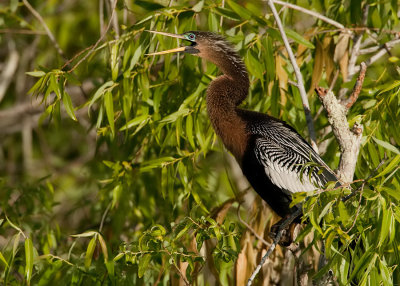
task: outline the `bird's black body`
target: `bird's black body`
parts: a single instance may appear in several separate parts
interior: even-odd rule
[[[337,181],[336,177],[311,147],[293,128],[282,121],[261,113],[238,109],[237,111],[241,118],[246,122],[248,132],[250,135],[245,153],[242,160],[242,169],[244,174],[254,189],[270,206],[277,214],[283,217],[294,212],[297,207],[289,208],[292,198],[292,193],[299,191],[307,191],[308,184],[305,186],[301,185],[297,180],[288,174],[293,173],[300,174],[303,168],[303,181],[309,180],[308,176],[310,171],[314,186],[310,190],[321,187],[329,181]],[[274,163],[277,169],[281,169],[282,178],[277,180],[268,175],[266,171],[267,167],[273,168]],[[317,165],[315,172],[311,171],[312,166],[303,166],[309,162],[313,162]],[[316,173],[323,168],[321,174]]]
[[[290,208],[292,193],[311,190],[324,186],[327,181],[338,181],[333,172],[303,138],[291,127],[284,122],[264,114],[237,108],[247,96],[250,85],[247,70],[242,60],[227,41],[219,35],[208,32],[191,31],[180,35],[161,33],[165,35],[181,38],[191,42],[192,45],[154,54],[160,54],[179,51],[193,54],[210,61],[217,65],[223,74],[211,82],[207,91],[207,109],[214,129],[228,150],[232,152],[241,167],[244,174],[254,189],[269,205],[279,216],[284,217],[293,213],[298,207]]]

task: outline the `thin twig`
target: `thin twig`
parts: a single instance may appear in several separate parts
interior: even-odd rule
[[[400,39],[397,39],[389,41],[384,44],[379,46],[375,46],[363,49],[362,48],[359,52],[360,55],[365,54],[372,53],[378,51],[382,49],[389,48],[391,48],[396,45],[400,43]]]
[[[107,216],[109,210],[112,204],[112,202],[110,202],[107,207],[103,214],[99,228],[99,232],[101,233],[103,228],[104,222]]]
[[[24,5],[28,8],[29,11],[33,14],[35,18],[37,18],[40,23],[41,23],[47,34],[49,38],[52,42],[57,51],[60,55],[62,57],[65,59],[64,53],[63,51],[58,44],[54,36],[48,27],[44,20],[41,16],[30,4],[27,0],[23,0]]]
[[[297,10],[304,13],[315,17],[339,29],[343,30],[343,29],[347,30],[347,28],[343,25],[329,18],[318,13],[304,8],[293,4],[277,0],[272,0],[273,3],[287,7],[292,9]]]
[[[6,33],[15,34],[20,34],[37,35],[46,35],[46,32],[44,31],[37,31],[26,29],[9,29],[5,28],[7,29],[0,29],[0,34]]]
[[[302,210],[303,209],[299,208],[290,216],[283,221],[281,225],[280,225],[276,236],[273,241],[273,242],[269,248],[266,253],[262,258],[256,269],[254,271],[248,281],[247,286],[253,285],[252,284],[256,276],[267,259],[273,251],[278,243],[279,243],[283,234],[283,230],[284,232],[288,226],[301,214]]]
[[[364,184],[362,184],[359,198],[358,205],[356,212],[356,214],[352,224],[350,228],[346,231],[344,232],[348,234],[355,225],[359,214],[360,212],[361,206],[361,202],[364,188],[365,184],[365,182],[362,183]]]
[[[117,0],[114,0],[114,4],[112,8],[112,11],[110,19],[107,26],[105,30],[97,41],[85,55],[69,70],[69,74],[70,73],[76,69],[80,64],[88,58],[99,44],[104,38],[110,28],[111,24],[113,23],[113,19],[115,15]],[[25,1],[27,0],[22,0]]]
[[[239,220],[242,224],[246,226],[246,228],[250,230],[257,239],[258,239],[264,244],[268,247],[269,247],[272,245],[269,243],[262,237],[248,224],[241,218],[240,213],[240,209],[241,205],[239,202],[239,205],[237,209],[237,215]]]
[[[291,48],[287,38],[285,32],[278,14],[276,10],[274,5],[273,0],[268,0],[268,4],[273,14],[280,32],[291,62],[297,79],[297,86],[299,90],[303,105],[303,107],[306,119],[310,137],[311,145],[316,152],[318,152],[318,148],[316,142],[316,136],[313,121],[311,114],[307,96],[306,90],[305,90],[303,78]]]
[[[349,81],[353,76],[356,72],[355,67],[356,62],[358,58],[361,45],[363,36],[365,32],[366,31],[362,31],[362,32],[354,37],[354,42],[351,54],[348,65],[348,75],[346,81]],[[369,9],[369,5],[367,4],[366,4],[363,9],[362,25],[365,26],[367,23]]]
[[[351,108],[356,101],[360,93],[365,77],[367,67],[365,63],[363,61],[360,65],[361,69],[358,77],[354,86],[351,94],[348,99],[341,103],[348,110]]]

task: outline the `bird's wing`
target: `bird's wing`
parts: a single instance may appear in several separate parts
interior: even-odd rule
[[[333,172],[323,161],[319,156],[300,135],[285,124],[281,122],[273,122],[280,128],[273,128],[274,126],[268,126],[267,128],[259,127],[256,132],[258,136],[255,142],[255,150],[256,156],[259,162],[264,168],[266,174],[274,184],[290,193],[307,191],[311,191],[323,186],[329,181],[338,181]]]

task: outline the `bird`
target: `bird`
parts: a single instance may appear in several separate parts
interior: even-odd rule
[[[252,187],[258,194],[282,219],[272,227],[270,232],[276,235],[277,229],[284,220],[301,208],[300,204],[290,207],[293,193],[312,191],[318,188],[322,188],[328,181],[338,182],[336,175],[300,134],[292,127],[283,121],[263,113],[248,110],[238,107],[247,98],[250,85],[248,71],[243,61],[230,42],[220,35],[212,32],[204,31],[189,31],[182,34],[175,34],[158,31],[148,31],[148,32],[181,39],[189,43],[188,45],[164,51],[151,53],[147,55],[160,55],[181,52],[196,56],[211,62],[217,66],[222,73],[208,85],[206,96],[206,102],[208,114],[214,130],[225,146],[235,158]],[[290,244],[292,238],[286,238],[284,245]],[[301,214],[294,222],[300,223]]]

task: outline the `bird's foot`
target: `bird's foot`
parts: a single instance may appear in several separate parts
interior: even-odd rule
[[[293,232],[296,225],[297,224],[293,223],[289,225],[289,226],[282,230],[282,235],[280,241],[277,243],[280,245],[286,247],[292,244],[293,240]],[[269,233],[270,239],[271,237],[274,241],[277,236],[281,225],[284,220],[280,220],[280,221],[273,225],[272,225]]]

